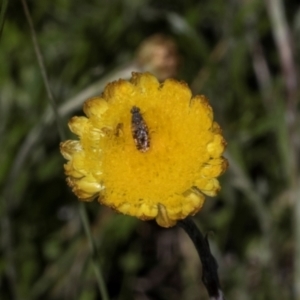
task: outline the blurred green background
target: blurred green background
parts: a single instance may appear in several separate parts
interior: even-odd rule
[[[226,155],[230,165],[229,170],[221,177],[222,191],[217,198],[207,199],[204,208],[193,218],[203,233],[208,233],[212,251],[218,261],[221,284],[227,299],[247,300],[252,299],[300,299],[300,250],[299,95],[300,5],[298,0],[235,0],[229,1],[163,0],[104,0],[96,1],[47,0],[41,1],[27,1],[49,78],[49,82],[67,132],[67,121],[73,114],[82,115],[81,105],[87,98],[100,93],[107,82],[121,77],[128,78],[133,70],[149,70],[161,79],[171,76],[187,81],[195,94],[205,94],[210,100],[215,112],[215,118],[222,126],[228,145]],[[90,255],[89,244],[83,229],[78,208],[78,201],[66,185],[63,170],[64,161],[59,152],[59,135],[38,64],[28,24],[20,1],[11,1],[4,10],[8,1],[2,0],[2,15],[5,11],[5,22],[0,41],[0,173],[1,203],[0,296],[1,300],[38,299],[101,299]],[[183,231],[177,227],[169,229],[160,228],[153,222],[145,222],[116,213],[94,202],[85,204],[91,225],[91,230],[98,247],[101,266],[110,299],[163,299],[209,299],[201,280],[201,264],[192,243]]]

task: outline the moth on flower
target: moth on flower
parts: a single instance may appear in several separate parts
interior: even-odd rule
[[[139,151],[144,152],[148,151],[150,146],[150,139],[147,125],[146,124],[140,111],[140,108],[133,106],[131,110],[132,116],[131,124],[132,128],[132,135],[136,145],[136,147]]]
[[[101,96],[87,100],[83,107],[86,117],[73,117],[68,124],[70,128],[80,139],[61,142],[61,152],[67,161],[64,167],[68,184],[81,201],[90,201],[97,197],[99,202],[127,215],[135,216],[143,220],[155,219],[160,226],[167,227],[175,226],[176,222],[198,212],[204,204],[205,195],[215,196],[220,189],[218,178],[227,168],[227,160],[222,157],[226,144],[220,127],[213,119],[213,113],[206,97],[202,95],[193,96],[186,83],[168,79],[161,83],[150,73],[133,73],[130,81],[120,80],[108,84]]]

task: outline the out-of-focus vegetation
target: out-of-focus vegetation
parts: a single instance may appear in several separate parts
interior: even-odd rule
[[[221,125],[228,143],[227,157],[230,164],[229,171],[222,177],[222,191],[217,198],[207,200],[202,211],[195,216],[195,220],[203,232],[209,233],[211,247],[219,265],[219,274],[226,298],[243,300],[254,299],[300,299],[300,278],[299,103],[298,81],[300,40],[300,3],[295,0],[285,2],[281,0],[227,1],[216,0],[206,1],[137,0],[87,1],[54,0],[50,1],[28,1],[52,89],[65,125],[71,115],[81,113],[81,103],[92,94],[99,94],[108,80],[129,76],[130,71],[152,68],[137,63],[137,49],[150,35],[157,34],[170,36],[178,49],[180,67],[176,77],[189,82],[194,92],[208,95],[215,112],[215,118]],[[0,296],[1,300],[20,299],[101,299],[89,253],[88,241],[83,230],[78,209],[78,202],[66,185],[62,167],[64,162],[59,152],[59,136],[35,54],[28,25],[20,1],[11,1],[8,6],[0,44],[0,151],[1,221]],[[153,222],[143,222],[130,217],[119,215],[95,202],[86,204],[94,238],[97,244],[102,268],[110,299],[187,299],[192,300],[209,299],[201,281],[201,266],[194,247],[184,232],[178,228],[162,229]]]

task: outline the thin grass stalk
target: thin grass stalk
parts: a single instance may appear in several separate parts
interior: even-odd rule
[[[38,44],[37,38],[33,23],[27,4],[26,0],[20,0],[22,3],[24,11],[27,21],[29,25],[31,36],[35,53],[36,55],[43,80],[47,93],[48,99],[52,109],[55,115],[55,119],[61,140],[65,140],[66,139],[66,135],[65,135],[63,123],[59,115],[57,106],[52,91],[50,87],[49,80],[45,66],[43,57],[40,48]]]
[[[42,75],[43,81],[45,85],[47,92],[48,99],[55,115],[55,119],[56,121],[59,134],[61,140],[65,140],[65,135],[63,123],[58,112],[57,104],[56,103],[52,91],[50,87],[49,81],[42,54],[38,44],[36,33],[33,24],[31,16],[28,8],[26,0],[20,0],[23,6],[24,11],[27,21],[29,25],[32,39],[33,45]],[[92,263],[97,280],[97,284],[103,300],[109,300],[107,291],[104,282],[102,272],[99,261],[98,262],[97,248],[92,235],[88,218],[85,206],[80,202],[79,209],[81,219],[86,235],[90,245],[91,251]]]
[[[100,265],[98,251],[91,233],[89,221],[87,214],[87,212],[84,204],[83,203],[79,203],[79,209],[81,218],[86,235],[88,238],[89,243],[90,247],[91,255],[94,270],[100,292],[103,300],[107,300],[109,299],[104,280],[102,272],[98,265]]]
[[[1,197],[2,208],[1,219],[1,227],[2,231],[1,242],[1,246],[5,260],[5,270],[8,280],[8,284],[10,288],[11,295],[15,300],[22,299],[18,289],[17,278],[16,263],[14,255],[14,249],[13,247],[14,243],[13,238],[14,240],[13,233],[13,223],[11,219],[11,211],[9,203],[9,199],[7,196],[8,194],[4,191]],[[8,6],[8,0],[2,0],[1,4],[0,13],[0,38],[1,38],[4,26],[7,8]]]
[[[299,164],[299,149],[298,140],[299,130],[297,126],[298,110],[297,111],[298,99],[298,74],[297,65],[294,56],[291,38],[291,34],[285,13],[284,4],[282,0],[265,0],[267,10],[270,17],[274,39],[279,55],[287,97],[286,98],[285,107],[286,137],[285,143],[289,149],[288,153],[285,153],[287,164],[288,176],[291,200],[294,204],[294,230],[295,242],[294,265],[294,299],[300,299],[300,196],[299,183],[300,171],[298,166]]]
[[[0,37],[1,37],[5,21],[6,9],[7,11],[8,4],[8,0],[2,0],[0,14]]]

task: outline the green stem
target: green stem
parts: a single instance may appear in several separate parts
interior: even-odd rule
[[[98,285],[102,298],[102,300],[109,300],[108,294],[106,288],[101,269],[102,268],[98,267],[100,264],[98,257],[98,251],[91,232],[88,218],[85,206],[82,202],[79,205],[79,210],[84,229],[89,242],[90,249],[91,253],[91,256],[96,277]]]
[[[20,0],[22,3],[25,15],[30,29],[33,45],[38,62],[41,73],[43,80],[47,93],[48,99],[55,115],[55,119],[56,121],[59,134],[61,140],[65,140],[65,135],[63,123],[59,115],[57,105],[50,87],[49,80],[45,66],[44,60],[39,46],[38,43],[36,34],[33,23],[27,4],[26,0]]]
[[[25,15],[30,28],[31,34],[32,39],[34,48],[38,62],[40,68],[47,93],[49,101],[55,115],[55,119],[56,121],[59,134],[61,140],[65,140],[65,136],[63,123],[58,112],[58,108],[51,90],[47,73],[45,66],[44,61],[40,48],[38,44],[36,33],[33,24],[31,16],[27,5],[26,0],[20,0],[22,3]],[[103,278],[101,268],[98,259],[96,244],[95,243],[90,230],[90,226],[85,206],[81,202],[79,205],[79,210],[84,229],[88,240],[90,245],[92,261],[95,274],[97,281],[98,286],[103,300],[109,300],[108,294],[106,288]]]
[[[1,37],[5,21],[5,16],[8,4],[8,0],[3,0],[1,5],[0,16],[0,37]]]

